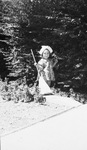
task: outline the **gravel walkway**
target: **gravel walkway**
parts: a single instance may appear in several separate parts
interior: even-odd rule
[[[59,103],[60,104],[52,103],[51,103],[48,101],[42,105],[38,103],[33,102],[27,103],[20,102],[18,103],[14,103],[14,101],[8,101],[2,100],[0,97],[0,135],[4,135],[9,133],[20,129],[20,128],[24,128],[26,127],[34,124],[50,117],[63,112],[67,110],[72,108],[73,107],[67,104],[62,105]]]

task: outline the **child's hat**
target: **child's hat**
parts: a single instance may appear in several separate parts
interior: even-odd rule
[[[42,56],[43,53],[45,49],[46,50],[47,49],[51,54],[53,52],[52,48],[49,46],[44,46],[46,45],[42,46],[42,47],[39,52]]]

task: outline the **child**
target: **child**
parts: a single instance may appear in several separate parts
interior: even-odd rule
[[[56,58],[54,64],[53,62],[50,58],[50,55],[53,51],[51,47],[49,46],[42,46],[42,47],[39,52],[42,58],[40,60],[37,65],[39,77],[42,76],[43,76],[44,79],[49,86],[51,86],[52,81],[55,81],[54,73],[53,68],[56,64],[58,61]]]

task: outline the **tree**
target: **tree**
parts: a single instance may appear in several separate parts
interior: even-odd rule
[[[7,53],[8,55],[8,50],[10,46],[9,39],[12,37],[7,33],[5,33],[4,28],[5,27],[4,22],[4,17],[3,19],[4,14],[3,9],[4,5],[2,1],[0,1],[0,11],[1,9],[0,16],[0,26],[1,24],[0,29],[0,74],[3,80],[5,79],[5,78],[9,73],[9,71],[6,64],[7,63],[6,58]]]
[[[29,80],[29,83],[35,81],[37,73],[33,64],[33,60],[30,49],[32,49],[35,55],[37,62],[39,59],[38,54],[38,50],[42,47],[40,46],[45,44],[49,45],[54,49],[54,53],[58,56],[59,62],[56,67],[55,69],[56,75],[56,86],[64,88],[65,86],[72,87],[75,89],[87,89],[87,82],[86,77],[87,71],[86,67],[87,57],[86,58],[87,52],[87,39],[86,41],[87,35],[87,26],[86,22],[87,14],[87,2],[84,0],[63,0],[65,1],[57,0],[33,0],[35,1],[28,0],[23,1],[25,0],[16,1],[16,0],[11,3],[5,2],[6,6],[8,6],[5,11],[7,10],[10,21],[7,22],[12,25],[10,28],[13,36],[13,40],[10,43],[14,45],[14,49],[10,49],[10,53],[12,56],[12,52],[17,53],[17,60],[19,60],[18,64],[16,64],[16,69],[12,68],[12,72],[15,72],[17,68],[19,70],[18,77],[20,76],[22,77],[26,75]],[[26,74],[26,70],[28,70],[27,72]]]

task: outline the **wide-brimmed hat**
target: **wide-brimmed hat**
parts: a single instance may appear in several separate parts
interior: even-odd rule
[[[49,46],[47,46],[43,45],[39,52],[40,55],[42,55],[45,49],[46,50],[47,49],[51,54],[53,51],[51,47]]]

